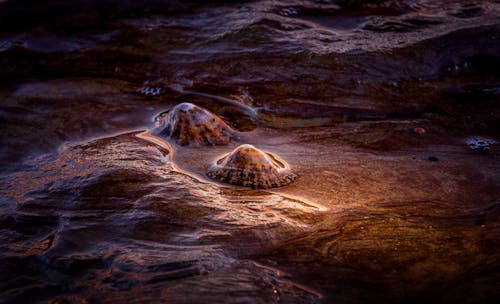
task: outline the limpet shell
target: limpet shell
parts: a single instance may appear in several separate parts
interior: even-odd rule
[[[274,154],[260,150],[249,144],[244,144],[236,148],[231,152],[223,156],[207,169],[207,175],[212,178],[231,184],[255,188],[272,188],[284,186],[289,184],[295,180],[297,176],[291,171],[289,165],[283,160]]]
[[[178,144],[182,146],[222,145],[225,145],[229,143],[235,131],[216,115],[203,108],[190,103],[182,103],[156,118],[157,125],[152,133],[157,136],[173,140]]]

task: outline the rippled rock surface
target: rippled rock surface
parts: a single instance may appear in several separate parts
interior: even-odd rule
[[[0,0],[0,247],[0,303],[152,303],[499,303],[500,230],[500,110],[500,2],[492,0],[448,1],[413,0],[327,1],[303,0],[277,1],[262,0],[217,2],[164,0],[124,1],[34,1]],[[276,154],[291,164],[298,178],[283,188],[254,189],[219,183],[206,175],[207,166],[244,142]],[[218,137],[224,144],[206,145],[213,137],[190,131],[185,147],[172,137],[149,134],[152,116],[187,102],[209,110],[237,130],[237,138]]]
[[[2,277],[11,279],[0,281],[2,285],[0,296],[4,302],[29,302],[32,298],[65,301],[128,301],[130,296],[143,303],[156,300],[208,302],[221,300],[237,301],[243,292],[262,303],[276,300],[275,290],[279,290],[281,297],[298,297],[313,302],[319,295],[285,279],[281,271],[236,257],[265,249],[260,243],[273,243],[301,234],[308,229],[321,212],[317,207],[283,196],[266,193],[222,190],[177,171],[170,161],[170,152],[132,133],[95,140],[84,144],[63,146],[58,153],[43,155],[25,163],[31,170],[1,177],[2,213],[0,217]],[[234,244],[234,239],[246,241]],[[24,275],[16,275],[21,269]]]
[[[205,109],[197,106],[191,103],[181,103],[165,113],[160,114],[156,119],[157,125],[153,131],[153,134],[162,137],[173,140],[178,144],[182,146],[219,145],[228,144],[235,131],[230,127],[219,117]]]
[[[238,185],[255,188],[270,188],[281,187],[289,184],[295,180],[296,176],[289,168],[288,164],[277,156],[268,152],[262,151],[251,145],[245,144],[236,148],[231,152],[217,160],[216,163],[207,169],[207,175],[212,178],[220,180],[230,184]]]

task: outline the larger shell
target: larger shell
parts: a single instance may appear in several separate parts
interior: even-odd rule
[[[276,155],[258,149],[251,145],[245,144],[236,148],[231,152],[223,156],[207,169],[207,175],[212,178],[220,180],[227,183],[255,188],[271,188],[284,186],[289,184],[295,180],[296,176],[290,169],[288,164]]]
[[[235,131],[230,127],[219,117],[205,109],[197,106],[191,103],[181,103],[173,108],[162,116],[157,118],[157,125],[153,132],[154,135],[174,140],[178,144],[184,146],[219,145],[223,145],[228,144]]]

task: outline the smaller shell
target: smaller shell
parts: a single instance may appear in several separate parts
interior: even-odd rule
[[[207,175],[212,178],[220,180],[227,183],[255,188],[271,188],[284,186],[289,184],[296,179],[296,175],[291,171],[287,163],[276,155],[258,149],[251,145],[245,144],[236,148],[231,152],[223,156],[214,164],[207,169]]]
[[[156,119],[157,125],[152,134],[157,136],[175,140],[178,145],[185,146],[218,145],[223,145],[228,144],[235,130],[230,127],[219,117],[205,109],[190,103],[181,103],[165,113],[160,115]]]

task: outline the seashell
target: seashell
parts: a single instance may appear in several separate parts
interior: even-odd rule
[[[191,103],[181,103],[170,110],[156,117],[157,126],[152,133],[157,136],[173,140],[178,144],[182,146],[221,145],[228,144],[235,131],[230,127],[219,117],[205,109],[197,106]]]
[[[486,151],[490,150],[490,146],[495,144],[498,143],[494,140],[489,138],[479,137],[470,137],[465,140],[465,142],[471,149],[481,151]]]
[[[157,96],[162,94],[163,93],[163,89],[159,87],[149,87],[145,86],[140,88],[136,91],[139,93],[148,96]]]
[[[260,150],[251,145],[245,144],[236,148],[231,152],[223,156],[207,169],[207,175],[212,178],[220,180],[227,183],[232,184],[255,188],[271,188],[284,186],[289,184],[295,180],[297,176],[291,171],[288,164],[283,160],[274,154]]]

